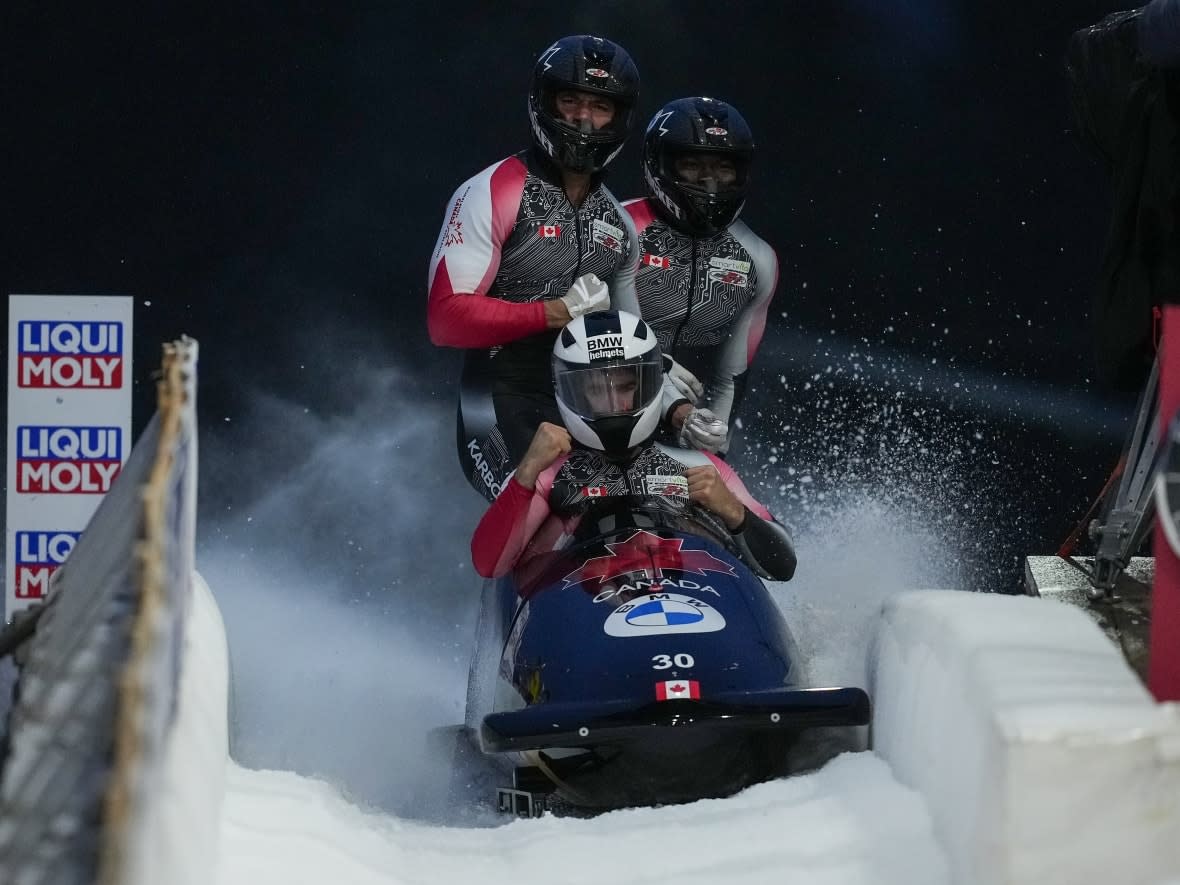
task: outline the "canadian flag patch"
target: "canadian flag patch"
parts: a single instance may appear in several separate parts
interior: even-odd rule
[[[539,236],[543,238],[556,238],[560,236],[561,232],[561,227],[556,225],[543,225],[539,227]]]
[[[655,255],[648,253],[643,254],[642,262],[650,266],[665,269],[670,268],[671,262],[669,257]]]
[[[657,700],[662,701],[681,699],[700,699],[699,683],[694,680],[675,680],[656,683],[656,694]]]
[[[594,487],[588,486],[582,488],[582,493],[584,497],[606,497],[608,494],[608,489],[605,487]]]

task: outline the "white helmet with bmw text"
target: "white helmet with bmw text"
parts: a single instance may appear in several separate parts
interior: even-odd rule
[[[599,311],[572,320],[558,336],[553,349],[553,373],[557,405],[567,429],[577,442],[615,457],[623,457],[655,435],[660,418],[663,375],[660,349],[655,334],[642,319],[626,311]]]

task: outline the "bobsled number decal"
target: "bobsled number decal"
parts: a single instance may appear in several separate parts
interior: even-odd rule
[[[691,655],[684,653],[678,653],[673,656],[666,654],[659,654],[652,657],[653,669],[669,669],[674,666],[685,669],[692,668],[695,664],[695,660]]]
[[[694,598],[677,594],[652,594],[615,608],[604,623],[604,630],[608,635],[618,637],[715,632],[725,628],[725,621],[720,612],[708,604]]]

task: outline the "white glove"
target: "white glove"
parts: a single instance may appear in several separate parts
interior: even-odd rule
[[[610,309],[609,287],[593,273],[587,273],[582,275],[575,281],[566,294],[559,299],[565,304],[570,316],[571,320],[588,313]]]
[[[680,432],[680,445],[685,448],[692,448],[715,453],[721,450],[726,444],[728,433],[728,424],[717,418],[713,412],[706,408],[694,408],[685,419]]]
[[[667,354],[663,355],[665,376],[671,383],[680,396],[688,400],[695,405],[703,394],[704,390],[703,386],[696,376]]]

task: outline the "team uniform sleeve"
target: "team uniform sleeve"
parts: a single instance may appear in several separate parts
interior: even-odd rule
[[[722,420],[729,424],[737,395],[738,379],[749,369],[764,336],[769,307],[778,285],[778,259],[773,249],[741,223],[733,225],[732,233],[751,256],[757,271],[757,288],[754,296],[736,318],[717,361],[715,373],[707,385],[709,392],[709,408]]]
[[[534,489],[525,488],[513,475],[505,483],[503,489],[481,519],[474,532],[471,544],[472,561],[477,573],[486,578],[498,578],[508,573],[516,565],[529,542],[549,515],[548,496],[559,461],[539,476]]]
[[[797,563],[792,539],[786,528],[778,523],[766,507],[753,498],[736,472],[725,462],[711,454],[705,453],[710,461],[716,468],[725,484],[746,509],[745,518],[737,531],[731,531],[731,536],[743,559],[760,576],[771,580],[786,581],[793,577]]]
[[[527,171],[520,159],[512,157],[487,169],[460,186],[449,203],[430,266],[428,284],[427,324],[431,340],[435,345],[468,348],[493,347],[546,330],[544,302],[515,303],[487,296],[499,266],[502,246],[515,224]]]
[[[636,227],[629,212],[621,206],[619,214],[623,222],[627,236],[627,247],[619,269],[611,283],[611,294],[612,308],[624,310],[642,317],[636,286],[636,282],[640,257],[640,248]]]

